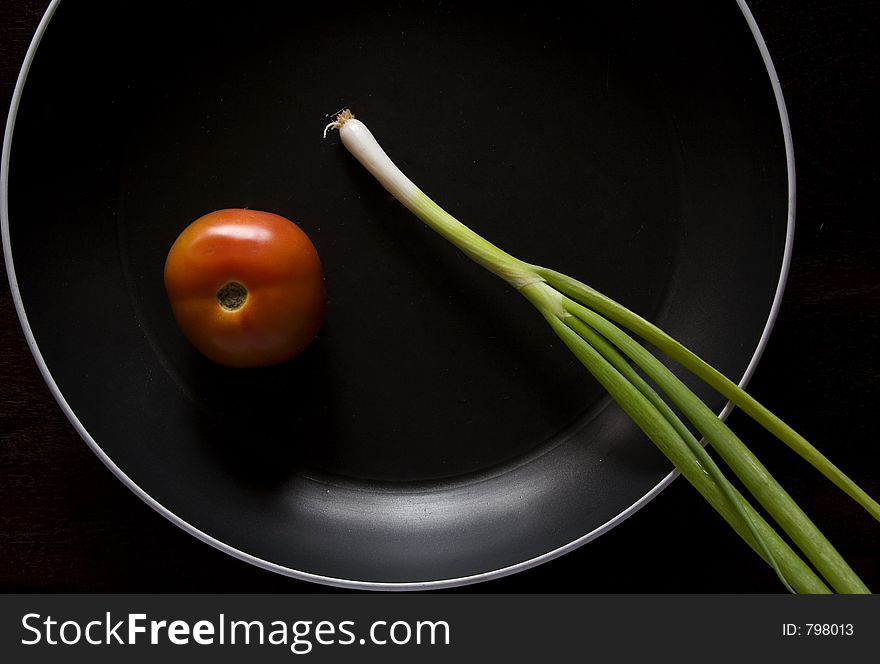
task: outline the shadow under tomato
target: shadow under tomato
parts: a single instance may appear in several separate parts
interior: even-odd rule
[[[329,374],[325,369],[326,344],[320,336],[299,356],[288,362],[273,366],[248,369],[230,369],[209,361],[193,349],[188,358],[188,374],[206,417],[200,419],[200,443],[228,472],[244,482],[263,488],[283,483],[302,468],[324,465],[328,448],[325,441],[332,438],[335,411]]]

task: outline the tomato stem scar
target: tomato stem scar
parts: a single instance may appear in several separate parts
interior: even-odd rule
[[[247,288],[241,283],[234,281],[230,281],[219,289],[216,296],[219,303],[222,308],[228,311],[234,311],[242,307],[246,301],[248,296]]]

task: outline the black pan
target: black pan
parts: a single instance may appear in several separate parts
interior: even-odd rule
[[[349,587],[427,588],[475,582],[538,564],[599,536],[639,508],[672,480],[671,467],[562,347],[530,305],[415,221],[332,138],[320,139],[327,114],[350,105],[414,181],[457,216],[515,255],[579,277],[655,321],[733,377],[748,379],[768,335],[787,267],[792,179],[785,113],[762,43],[745,5],[731,2],[587,3],[360,2],[346,7],[316,3],[54,2],[38,33],[13,103],[4,154],[3,225],[7,264],[20,316],[39,365],[66,415],[111,471],[154,508],[192,534],[237,557],[283,574]],[[257,370],[224,370],[198,355],[175,326],[161,281],[164,256],[181,228],[203,213],[223,207],[253,207],[293,218],[314,240],[324,263],[329,301],[326,323],[312,347],[287,365]],[[719,412],[724,401],[701,392]]]

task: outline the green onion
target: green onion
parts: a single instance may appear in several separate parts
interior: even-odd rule
[[[401,204],[476,262],[509,283],[536,307],[562,341],[654,444],[759,556],[771,566],[787,589],[798,592],[826,593],[830,588],[839,593],[865,593],[870,592],[840,554],[747,447],[713,411],[644,346],[620,328],[626,328],[667,355],[741,409],[825,475],[876,518],[880,520],[880,505],[807,441],[731,381],[653,324],[579,281],[548,269],[523,262],[498,248],[448,214],[410,181],[385,153],[366,126],[345,109],[324,130],[338,129],[344,145]],[[703,436],[762,508],[806,558],[807,563],[734,486],[699,442],[694,432]],[[688,420],[689,426],[676,414],[676,409]],[[642,369],[647,381],[633,366]]]

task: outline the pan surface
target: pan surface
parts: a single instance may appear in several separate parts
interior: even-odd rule
[[[233,555],[284,574],[348,587],[417,588],[457,585],[512,572],[554,557],[608,530],[669,483],[671,466],[607,398],[525,301],[430,232],[385,193],[323,128],[328,113],[350,105],[409,176],[451,213],[515,256],[578,277],[656,322],[733,378],[749,375],[767,336],[789,257],[791,176],[784,116],[747,11],[736,3],[609,3],[577,9],[575,3],[367,2],[334,13],[322,4],[121,2],[52,4],[13,104],[4,152],[4,239],[10,282],[34,354],[60,405],[91,447],[126,484],[174,523]],[[226,206],[273,211],[295,220],[312,238],[324,263],[329,304],[325,325],[307,352],[284,366],[244,371],[223,370],[197,354],[175,326],[161,281],[165,255],[177,235],[193,218]],[[724,401],[696,388],[719,413]]]

